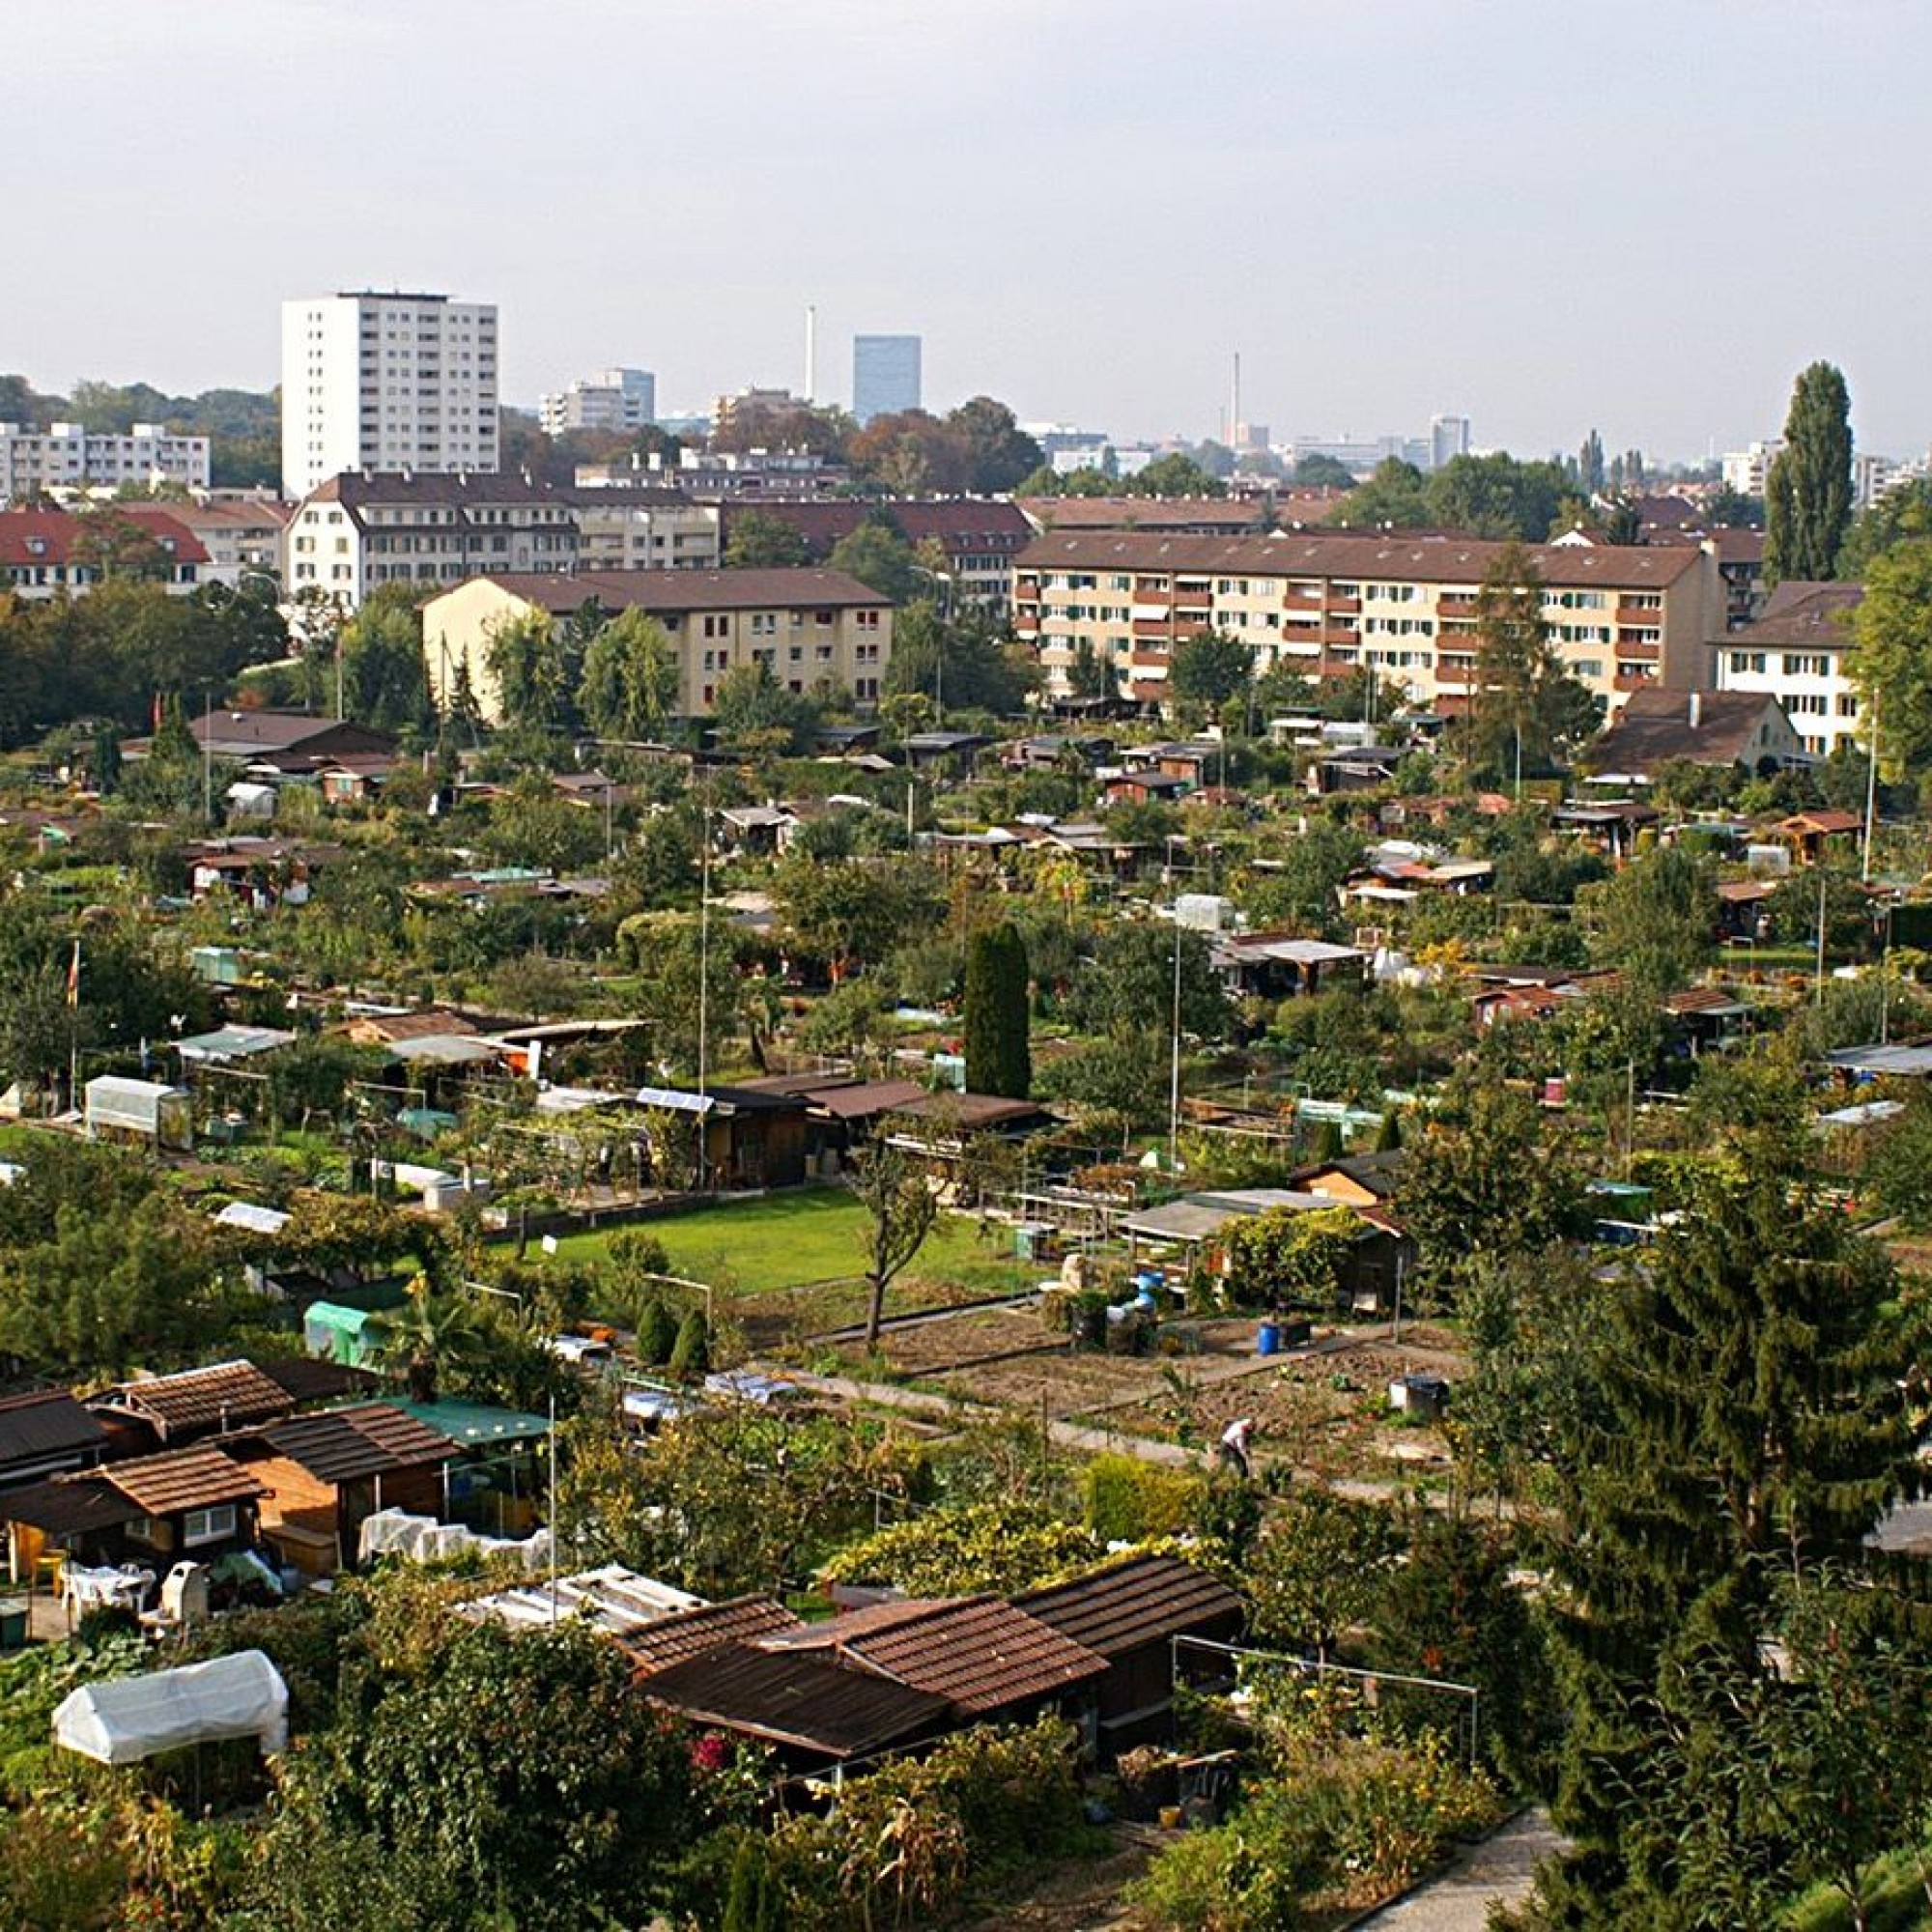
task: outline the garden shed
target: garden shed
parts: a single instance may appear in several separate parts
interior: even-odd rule
[[[100,1075],[87,1082],[85,1089],[85,1121],[90,1137],[104,1131],[131,1134],[177,1151],[191,1151],[193,1143],[192,1105],[189,1094],[175,1086],[118,1075]]]
[[[246,1650],[178,1668],[95,1683],[74,1690],[54,1711],[54,1741],[69,1749],[110,1766],[137,1763],[163,1751],[233,1738],[255,1737],[264,1756],[282,1750],[287,1743],[287,1689],[271,1661],[260,1650]]]

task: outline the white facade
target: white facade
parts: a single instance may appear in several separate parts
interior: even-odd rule
[[[1469,454],[1471,447],[1471,425],[1467,415],[1439,414],[1432,418],[1430,436],[1432,450],[1432,469],[1440,469],[1456,457]]]
[[[282,479],[285,496],[300,498],[329,477],[349,471],[495,472],[498,467],[497,311],[494,304],[455,302],[440,295],[355,292],[282,304]]]
[[[1784,447],[1781,439],[1766,441],[1753,441],[1744,450],[1725,454],[1721,459],[1721,477],[1725,486],[1740,495],[1762,497],[1766,492],[1770,464]]]
[[[1757,622],[1712,644],[1715,689],[1766,695],[1778,699],[1808,753],[1824,758],[1847,741],[1857,742],[1861,700],[1847,666],[1853,639],[1849,618],[1863,596],[1861,585],[1789,581],[1776,587]]]
[[[211,439],[172,434],[163,425],[135,423],[128,433],[89,434],[80,424],[57,422],[44,431],[0,422],[0,501],[65,490],[175,483],[193,490],[209,487]]]
[[[652,372],[631,368],[610,368],[590,377],[572,382],[564,391],[541,397],[539,418],[544,432],[553,436],[580,430],[624,433],[644,429],[655,421],[655,377]]]

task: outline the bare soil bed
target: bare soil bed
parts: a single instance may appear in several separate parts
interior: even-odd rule
[[[1421,1373],[1445,1374],[1454,1383],[1464,1359],[1438,1347],[1409,1347],[1407,1337],[1399,1349],[1382,1340],[1364,1340],[1314,1354],[1292,1356],[1255,1374],[1217,1381],[1186,1364],[1149,1400],[1105,1413],[1107,1426],[1163,1440],[1210,1446],[1236,1416],[1252,1415],[1260,1425],[1257,1453],[1325,1478],[1388,1478],[1408,1470],[1420,1475],[1448,1463],[1448,1445],[1440,1428],[1411,1422],[1387,1410],[1387,1386],[1400,1376]]]

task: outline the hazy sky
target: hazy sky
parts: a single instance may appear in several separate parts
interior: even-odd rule
[[[1932,440],[1927,75],[1932,73],[1932,10],[1918,0],[66,0],[9,48],[9,267],[0,276],[0,366],[62,390],[82,375],[186,390],[277,380],[279,300],[338,288],[403,285],[500,304],[505,401],[521,403],[611,362],[655,369],[661,410],[695,408],[748,383],[802,384],[804,304],[817,303],[820,396],[848,401],[854,331],[921,332],[929,407],[990,391],[1021,414],[1135,435],[1216,433],[1239,351],[1244,415],[1287,434],[1418,431],[1437,410],[1469,413],[1478,442],[1537,455],[1600,427],[1607,446],[1690,456],[1777,432],[1796,369],[1822,355],[1847,370],[1861,444],[1902,456]]]

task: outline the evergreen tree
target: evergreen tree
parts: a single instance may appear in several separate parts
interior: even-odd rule
[[[1819,360],[1797,377],[1784,432],[1784,446],[1768,470],[1765,577],[1768,585],[1786,580],[1819,581],[1833,579],[1851,517],[1853,439],[1849,422],[1849,395],[1843,375],[1835,366]]]
[[[1776,1631],[1777,1580],[1828,1562],[1860,1563],[1863,1538],[1894,1496],[1913,1486],[1915,1427],[1907,1387],[1918,1358],[1920,1321],[1902,1311],[1890,1264],[1768,1143],[1755,1143],[1704,1176],[1685,1214],[1601,1310],[1593,1376],[1601,1401],[1583,1405],[1556,1451],[1566,1524],[1550,1554],[1561,1586],[1556,1631],[1574,1719],[1563,1760],[1558,1818],[1579,1845],[1572,1872],[1596,1906],[1578,1922],[1664,1926],[1753,1922],[1793,1853],[1765,1798],[1747,1777],[1714,1775],[1713,1765],[1741,1763],[1737,1743],[1772,1682],[1762,1648]]]
[[[1030,1094],[1032,1070],[1029,1033],[1028,964],[1025,945],[1016,927],[1009,921],[973,935],[968,951],[965,979],[965,1051],[967,1086],[971,1092],[1024,1099]]]

